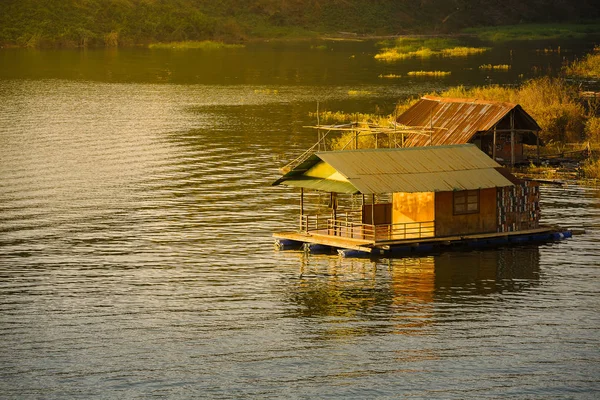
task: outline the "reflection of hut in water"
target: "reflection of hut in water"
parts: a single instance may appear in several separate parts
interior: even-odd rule
[[[537,146],[538,152],[540,143],[538,133],[541,129],[534,119],[518,104],[471,99],[424,96],[415,104],[397,118],[397,123],[414,128],[425,128],[430,127],[431,131],[427,134],[416,132],[408,133],[404,140],[404,147],[410,147],[472,143],[498,162],[511,165],[525,160],[524,144]]]
[[[484,295],[502,292],[517,292],[536,285],[539,280],[540,252],[537,246],[529,247],[513,247],[503,248],[491,251],[446,253],[435,257],[435,284],[436,300],[442,299],[457,302],[468,299],[474,295]]]
[[[508,292],[519,292],[536,285],[539,279],[540,256],[538,246],[505,248],[482,252],[454,252],[436,256],[390,259],[383,269],[382,264],[358,259],[331,262],[331,257],[317,258],[316,265],[302,267],[302,278],[290,287],[290,301],[295,304],[299,314],[306,317],[341,317],[326,330],[327,335],[340,336],[356,336],[383,333],[420,334],[436,322],[434,308],[436,302],[453,303],[470,302],[495,293]],[[381,322],[365,324],[361,320]]]

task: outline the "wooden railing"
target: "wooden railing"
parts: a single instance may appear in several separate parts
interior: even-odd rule
[[[435,237],[435,221],[424,221],[426,222],[421,222],[399,223],[387,225],[377,225],[377,240],[381,241],[384,240],[395,240],[414,239],[430,237]]]
[[[301,215],[300,227],[302,232],[310,232],[346,238],[367,240],[375,242],[379,241],[394,240],[415,239],[435,236],[435,221],[430,221],[375,225],[369,224],[364,224],[356,217],[356,213],[351,212],[339,215],[334,219],[324,215]]]

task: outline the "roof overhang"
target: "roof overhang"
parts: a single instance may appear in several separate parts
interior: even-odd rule
[[[496,169],[501,167],[473,144],[464,145],[421,147],[394,149],[377,149],[322,152],[316,153],[274,182],[273,186],[283,184],[289,186],[328,192],[355,194],[377,194],[399,192],[434,192],[470,190],[498,187],[512,186],[513,182]],[[329,171],[321,176],[309,176],[314,170]],[[323,165],[327,168],[318,168]]]

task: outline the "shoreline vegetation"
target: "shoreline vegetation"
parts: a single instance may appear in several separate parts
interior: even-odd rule
[[[100,35],[91,34],[87,31],[74,33],[70,30],[54,38],[39,32],[29,34],[25,33],[15,38],[10,38],[0,25],[0,49],[11,48],[51,49],[62,48],[114,48],[141,47],[169,49],[227,49],[244,47],[245,42],[318,40],[325,41],[351,41],[380,40],[381,51],[375,55],[376,59],[383,61],[394,61],[413,58],[446,57],[465,57],[489,51],[489,47],[473,47],[461,45],[461,38],[478,38],[482,43],[495,44],[510,41],[542,40],[580,38],[591,35],[600,37],[600,21],[590,24],[565,24],[563,29],[556,30],[556,34],[547,36],[543,33],[549,28],[546,24],[528,24],[529,30],[522,31],[523,36],[507,33],[513,30],[520,31],[520,25],[512,25],[488,28],[467,28],[458,32],[438,33],[427,35],[416,32],[400,34],[385,33],[373,34],[360,34],[352,32],[340,32],[314,31],[298,28],[279,28],[272,31],[261,31],[249,36],[245,35],[233,36],[225,33],[221,35],[210,35],[206,38],[162,41],[150,38],[141,39],[133,39],[117,29]],[[560,47],[556,49],[543,49],[544,52],[560,52]],[[533,32],[529,37],[524,32]],[[317,46],[318,50],[326,46]],[[492,66],[496,69],[503,66]]]
[[[204,41],[187,41],[181,42],[159,43],[153,43],[148,45],[148,49],[162,49],[177,50],[198,49],[210,51],[212,50],[229,49],[241,48],[246,47],[242,44],[232,44],[220,42],[206,40]]]
[[[447,0],[412,2],[357,0],[224,0],[217,2],[206,0],[72,0],[50,1],[28,0],[7,0],[0,2],[0,47],[48,48],[127,47],[166,43],[202,42],[207,41],[237,44],[250,40],[297,39],[332,39],[355,40],[380,37],[400,37],[406,35],[453,36],[470,35],[487,42],[533,39],[577,38],[590,34],[600,34],[600,6],[593,0],[566,2],[562,0],[543,0],[526,5],[520,0],[466,0],[459,2]]]

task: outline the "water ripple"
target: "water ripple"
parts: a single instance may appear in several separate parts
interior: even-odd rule
[[[273,251],[271,232],[294,225],[299,207],[297,193],[268,186],[278,175],[277,167],[294,152],[311,144],[314,138],[301,133],[302,119],[313,107],[309,88],[280,88],[278,97],[257,95],[252,87],[181,86],[50,81],[0,81],[0,91],[6,99],[0,105],[0,388],[6,398],[123,397],[279,397],[356,398],[407,396],[449,398],[488,397],[541,398],[588,397],[599,389],[599,293],[600,191],[575,185],[542,188],[544,222],[586,229],[587,233],[559,243],[378,261],[342,259],[335,256]],[[334,88],[326,96],[342,96],[349,88]]]

